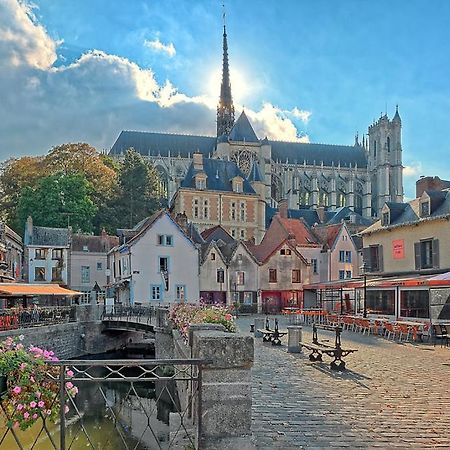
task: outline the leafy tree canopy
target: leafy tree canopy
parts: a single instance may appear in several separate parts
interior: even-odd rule
[[[58,174],[42,178],[35,188],[29,187],[24,188],[20,197],[18,208],[18,215],[19,224],[23,227],[28,216],[32,217],[35,224],[39,226],[58,227],[66,227],[69,225],[76,231],[89,232],[93,232],[92,221],[97,210],[89,195],[92,189],[90,184],[82,174]]]

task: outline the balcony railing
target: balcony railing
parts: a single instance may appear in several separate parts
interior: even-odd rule
[[[60,307],[41,307],[30,309],[9,308],[5,309],[0,309],[0,331],[32,327],[62,323],[72,322],[76,321],[75,306]]]
[[[104,360],[62,361],[52,363],[59,367],[59,371],[48,374],[49,382],[57,384],[52,405],[59,407],[59,420],[52,422],[42,413],[32,427],[23,432],[15,428],[6,428],[5,425],[10,418],[4,401],[0,403],[0,431],[0,448],[18,448],[22,450],[76,450],[88,448],[96,450],[105,449],[123,450],[140,449],[198,449],[198,438],[201,428],[202,413],[201,409],[202,367],[208,362],[198,359],[175,360]],[[74,398],[67,395],[74,385],[78,388],[78,393]]]

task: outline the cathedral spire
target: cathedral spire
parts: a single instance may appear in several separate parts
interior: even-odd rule
[[[224,24],[223,25],[223,55],[222,78],[219,103],[217,109],[217,135],[218,137],[224,134],[228,135],[234,123],[234,107],[232,99],[228,57],[228,48],[226,28],[225,17],[225,9],[223,15]]]

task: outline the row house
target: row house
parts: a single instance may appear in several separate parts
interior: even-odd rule
[[[0,223],[0,281],[20,281],[23,277],[22,273],[23,259],[23,242],[20,236],[4,223]]]
[[[362,232],[364,265],[366,273],[370,278],[382,278],[402,280],[395,287],[393,283],[377,288],[370,288],[367,293],[367,313],[380,314],[404,318],[414,317],[424,319],[430,318],[431,305],[430,290],[427,286],[427,279],[434,276],[438,281],[447,279],[450,266],[450,190],[446,189],[436,191],[424,189],[424,182],[418,184],[419,197],[407,203],[386,202],[381,210],[381,219]],[[444,295],[444,303],[448,295]]]
[[[114,247],[118,245],[119,241],[118,236],[109,236],[103,228],[100,236],[81,234],[72,234],[71,238],[70,253],[70,272],[69,283],[70,289],[84,293],[81,297],[81,302],[85,303],[94,302],[104,302],[106,293],[105,288],[107,284],[107,253]]]
[[[35,226],[31,217],[28,217],[25,227],[24,238],[24,270],[25,280],[29,283],[57,283],[65,286],[69,286],[69,254],[71,238],[71,232],[70,228],[55,228]]]
[[[101,301],[105,295],[105,288],[107,284],[107,254],[111,248],[118,245],[118,237],[110,236],[103,230],[100,236],[72,233],[72,228],[55,228],[35,226],[30,216],[26,223],[24,235],[24,270],[25,280],[32,284],[53,283],[61,285],[82,293],[80,299],[82,303]]]
[[[352,277],[357,274],[358,262],[357,249],[345,223],[311,228],[303,220],[291,219],[276,213],[260,244],[236,240],[219,225],[201,233],[200,286],[201,299],[208,303],[239,304],[242,311],[252,311],[276,312],[283,308],[304,306],[303,285]]]
[[[161,210],[137,224],[133,229],[119,230],[120,244],[112,249],[108,254],[108,285],[113,288],[115,302],[122,304],[155,304],[179,302],[199,302],[199,250],[194,241],[184,232],[183,227],[174,220],[167,211]]]

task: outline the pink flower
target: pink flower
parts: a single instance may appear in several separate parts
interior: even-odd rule
[[[22,371],[27,367],[26,363],[21,363],[20,368]]]
[[[22,404],[18,404],[17,406],[17,410],[21,411],[24,407]]]
[[[43,356],[46,358],[48,358],[50,355],[48,351],[46,349],[43,353]]]
[[[74,372],[71,370],[67,370],[66,374],[67,374],[68,377],[72,377],[74,376]]]
[[[38,418],[38,414],[34,413],[32,416],[32,419],[36,420]]]
[[[66,405],[64,407],[64,412],[66,415],[69,411],[69,407],[70,406]]]
[[[13,426],[14,428],[18,428],[19,426],[19,422],[17,421],[15,422],[14,422]]]
[[[45,404],[44,401],[40,400],[42,401],[39,401],[37,405],[38,405],[39,408],[43,408]]]
[[[66,384],[66,388],[69,389],[73,388],[74,385],[70,382],[67,382]]]
[[[33,402],[30,402],[30,406],[31,408],[35,408],[37,404],[35,401],[31,401]]]
[[[20,386],[16,386],[13,388],[13,392],[16,394],[20,394],[20,393],[22,390]]]
[[[51,415],[52,412],[49,408],[47,411],[46,409],[46,414],[49,415]]]
[[[226,314],[225,316],[225,320],[230,321],[232,319],[232,315],[230,314]]]
[[[41,397],[41,393],[38,391],[39,392],[35,392],[37,393],[35,394],[37,398],[40,398]]]
[[[73,396],[75,396],[78,392],[78,388],[75,386],[70,390],[70,394]]]
[[[25,412],[23,415],[24,419],[28,419],[30,415],[28,412]]]

